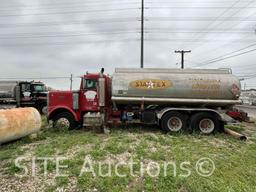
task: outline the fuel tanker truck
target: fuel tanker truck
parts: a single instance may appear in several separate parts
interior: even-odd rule
[[[48,120],[53,121],[53,125],[61,124],[66,126],[71,129],[77,127],[99,127],[103,128],[112,123],[118,123],[139,122],[145,124],[154,124],[158,125],[164,130],[168,132],[177,132],[187,128],[200,131],[204,134],[209,134],[222,128],[226,121],[226,113],[236,104],[241,104],[239,99],[241,86],[238,78],[233,75],[231,69],[153,69],[117,68],[112,76],[105,75],[103,68],[100,73],[88,73],[82,76],[80,88],[78,91],[50,91],[48,95]]]
[[[36,108],[39,112],[43,113],[45,111],[47,104],[47,90],[45,84],[41,82],[29,81],[0,81],[0,109],[5,109],[17,107],[32,107]]]

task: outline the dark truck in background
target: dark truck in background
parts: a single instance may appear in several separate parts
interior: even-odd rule
[[[47,105],[47,89],[44,83],[40,82],[30,81],[0,81],[0,109],[10,108],[15,107],[33,107],[37,109],[40,113],[45,113]]]

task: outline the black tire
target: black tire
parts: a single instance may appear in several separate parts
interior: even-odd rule
[[[58,122],[60,119],[67,120],[65,121],[69,123],[66,125],[69,130],[76,128],[76,122],[73,116],[73,115],[68,112],[64,112],[57,114],[53,119],[53,125],[54,127],[58,126]]]
[[[40,113],[41,114],[42,114],[46,115],[44,109],[46,106],[47,108],[47,105],[42,103],[43,104],[40,104],[37,108]]]
[[[161,119],[161,129],[162,127],[163,131],[168,132],[178,132],[185,129],[186,127],[186,120],[184,115],[179,112],[175,111],[170,111],[172,112],[167,112]],[[173,117],[174,119],[175,123],[179,123],[177,128],[174,128],[176,127],[171,128],[171,124],[170,123],[172,122],[170,122]],[[179,122],[176,121],[178,120]],[[174,124],[173,126],[175,126]]]
[[[35,108],[39,111],[40,114],[45,114],[43,112],[43,108],[48,105],[46,104],[48,103],[42,102],[38,102],[40,101],[36,102],[33,106]]]
[[[192,130],[197,130],[201,132],[203,134],[210,134],[215,132],[221,128],[221,123],[218,118],[217,115],[206,112],[201,112],[194,114],[191,118],[191,126]],[[208,123],[204,125],[203,123]],[[204,126],[206,127],[203,127]]]

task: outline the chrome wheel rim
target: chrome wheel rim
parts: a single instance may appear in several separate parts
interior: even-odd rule
[[[58,119],[56,123],[57,123],[58,126],[65,127],[69,127],[70,125],[70,124],[69,120],[63,117],[59,119]]]
[[[199,128],[201,132],[205,134],[209,134],[213,132],[215,128],[215,124],[214,123],[211,119],[205,118],[206,119],[202,119],[199,123]]]
[[[182,120],[180,118],[176,117],[172,117],[168,120],[167,125],[169,130],[175,132],[179,131],[180,129],[181,131],[182,125]]]

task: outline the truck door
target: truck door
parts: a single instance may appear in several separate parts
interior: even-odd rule
[[[21,82],[20,85],[20,90],[21,100],[26,101],[30,101],[31,99],[32,94],[31,91],[30,83],[25,82]]]
[[[97,90],[98,84],[98,79],[83,79],[83,85],[82,89],[80,93],[80,107],[82,111],[99,111],[99,107],[98,94]]]

